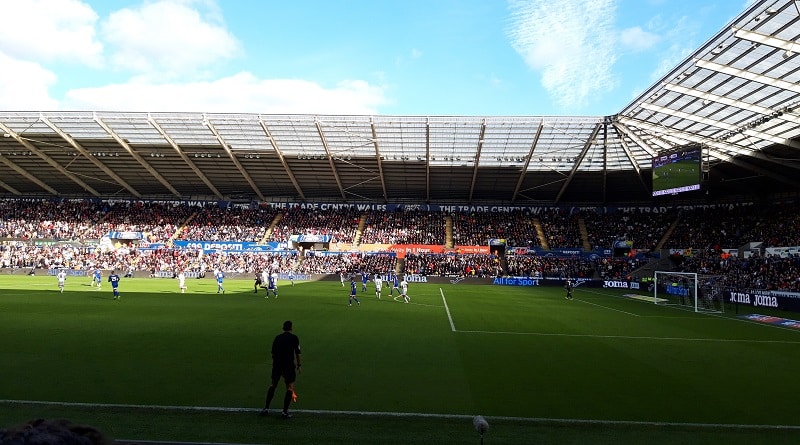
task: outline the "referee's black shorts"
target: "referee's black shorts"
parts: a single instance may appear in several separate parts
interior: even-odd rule
[[[273,384],[277,383],[282,377],[286,384],[293,383],[296,381],[296,368],[292,365],[287,366],[273,366],[272,371],[271,378]]]

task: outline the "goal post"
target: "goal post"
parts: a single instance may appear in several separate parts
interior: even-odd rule
[[[719,277],[688,272],[676,272],[654,271],[654,281],[653,298],[655,304],[680,306],[695,312],[724,312],[724,300]]]

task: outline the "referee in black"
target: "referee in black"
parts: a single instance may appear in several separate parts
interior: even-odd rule
[[[273,361],[271,376],[271,384],[268,389],[266,397],[265,405],[261,412],[262,417],[269,415],[269,406],[275,394],[276,388],[280,379],[283,378],[286,386],[286,391],[283,402],[282,419],[289,419],[293,416],[287,411],[294,395],[294,383],[296,380],[296,375],[301,372],[301,353],[299,339],[296,335],[292,333],[292,321],[288,320],[283,323],[283,332],[275,337],[272,346],[271,353]]]

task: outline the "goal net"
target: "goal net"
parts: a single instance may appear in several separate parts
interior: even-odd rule
[[[718,276],[708,275],[702,275],[695,273],[654,271],[654,287],[653,292],[655,304],[681,306],[696,312],[724,312],[724,304],[722,284]]]

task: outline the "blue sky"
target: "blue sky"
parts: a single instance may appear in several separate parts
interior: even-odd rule
[[[613,115],[747,8],[749,0],[376,0],[369,1],[175,0],[3,0],[4,23],[0,36],[0,110],[164,111],[255,113],[512,116],[517,115]]]

